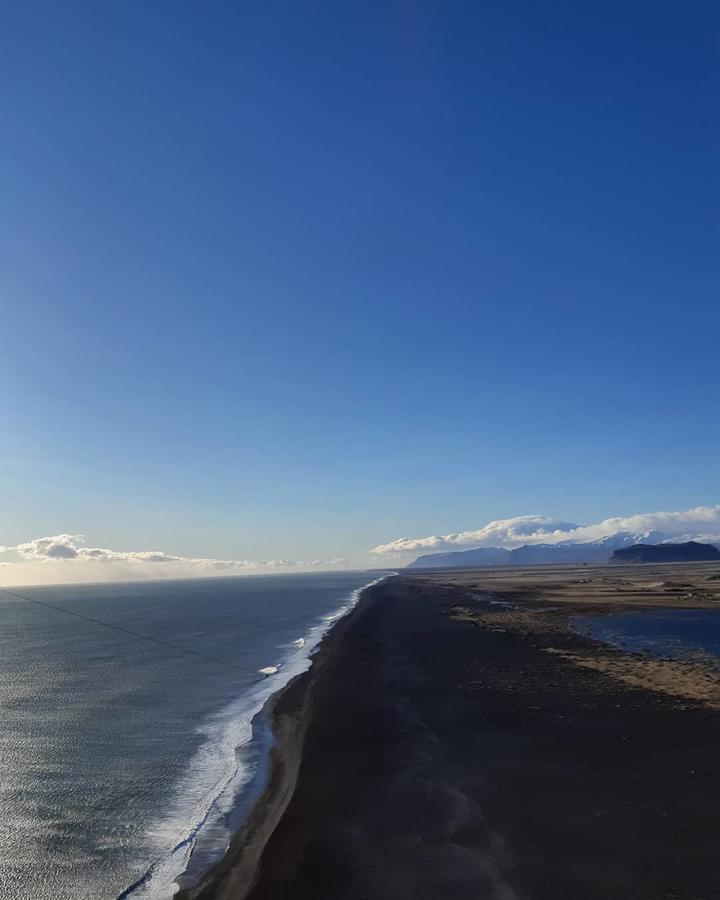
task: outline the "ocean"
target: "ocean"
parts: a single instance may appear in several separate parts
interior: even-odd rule
[[[268,725],[258,714],[267,698],[309,665],[310,654],[332,623],[352,607],[362,587],[374,580],[368,573],[333,573],[94,585],[21,588],[17,592],[37,601],[61,607],[77,616],[0,594],[0,883],[4,900],[114,900],[163,900],[174,895],[178,875],[190,880],[223,853],[235,828],[262,786],[271,739]],[[109,628],[78,616],[87,616],[116,628]],[[154,638],[146,641],[123,629]]]

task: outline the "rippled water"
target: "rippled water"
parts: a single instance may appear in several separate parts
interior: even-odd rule
[[[192,865],[199,869],[224,849],[243,802],[259,779],[269,739],[267,727],[257,720],[252,743],[250,722],[267,697],[308,664],[308,656],[333,619],[349,607],[357,590],[371,580],[367,573],[335,574],[197,580],[176,582],[21,589],[22,594],[230,663],[230,667],[0,594],[0,896],[9,900],[112,900],[131,887],[128,897],[161,898],[172,896],[174,879],[185,867],[193,850]],[[266,678],[258,669],[280,666],[278,673]]]
[[[720,660],[720,610],[710,609],[691,610],[655,610],[599,616],[580,616],[573,620],[574,627],[580,632],[624,650],[671,658],[682,658],[702,656],[714,661]]]

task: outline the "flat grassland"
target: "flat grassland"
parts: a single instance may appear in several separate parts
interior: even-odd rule
[[[607,611],[609,607],[637,608],[654,607],[694,608],[720,606],[720,562],[706,563],[653,564],[611,566],[545,566],[456,570],[418,570],[404,575],[418,578],[430,584],[455,586],[464,590],[489,591],[526,599],[534,598],[549,603],[577,604],[581,611]]]

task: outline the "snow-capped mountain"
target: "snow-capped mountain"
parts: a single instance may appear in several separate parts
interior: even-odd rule
[[[526,565],[588,563],[604,564],[608,562],[614,551],[637,544],[657,544],[679,541],[676,536],[671,537],[658,531],[650,530],[636,533],[622,532],[589,542],[563,541],[551,544],[526,544],[511,550],[497,547],[483,547],[470,550],[422,555],[409,564],[407,568],[466,568],[496,566],[522,566]],[[697,536],[687,536],[684,540],[701,539]]]

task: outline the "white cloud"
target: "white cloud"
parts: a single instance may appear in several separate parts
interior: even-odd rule
[[[568,532],[579,526],[545,516],[531,515],[493,521],[476,530],[413,539],[402,538],[374,547],[370,552],[377,555],[417,552],[438,552],[472,546],[516,546],[538,540],[550,542],[554,535],[560,535],[559,539],[564,539]]]
[[[18,578],[24,582],[57,580],[62,581],[109,580],[133,578],[185,577],[195,575],[224,575],[318,568],[337,568],[344,560],[316,560],[309,562],[286,559],[256,560],[229,560],[178,556],[159,550],[120,551],[107,548],[87,547],[84,536],[75,534],[60,534],[36,538],[12,547],[1,547],[0,552],[14,554],[16,562],[0,564],[12,578]]]
[[[36,538],[13,548],[21,560],[50,561],[61,560],[102,563],[120,562],[157,564],[180,563],[199,568],[253,568],[261,563],[182,557],[171,555],[159,550],[139,551],[117,551],[105,548],[95,548],[85,546],[83,535],[60,534],[53,536]]]
[[[720,504],[716,505],[697,507],[683,511],[643,513],[624,517],[613,517],[593,525],[577,527],[567,538],[578,541],[591,541],[621,532],[628,532],[634,534],[657,533],[660,540],[703,540],[713,542],[720,540]]]
[[[411,539],[401,538],[374,547],[370,552],[382,556],[401,556],[412,553],[432,553],[473,547],[494,546],[512,548],[523,544],[552,543],[567,541],[589,542],[621,532],[629,532],[633,534],[657,533],[656,540],[704,540],[712,542],[720,541],[720,504],[675,512],[657,512],[610,518],[592,525],[578,525],[543,516],[523,516],[493,521],[476,530]]]
[[[78,545],[82,542],[83,536],[63,534],[51,537],[38,538],[18,545],[15,550],[22,559],[73,559],[78,557]]]

